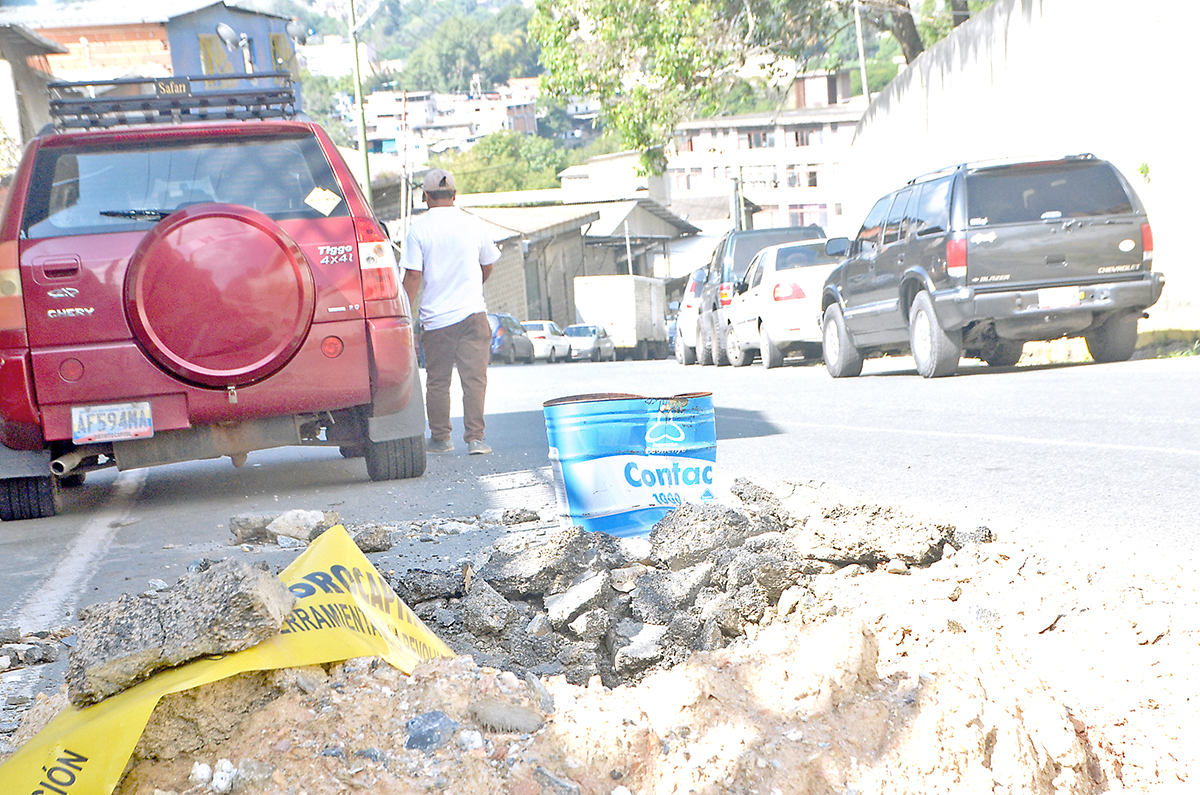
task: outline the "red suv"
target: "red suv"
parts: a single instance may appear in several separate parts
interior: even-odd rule
[[[289,445],[338,446],[345,457],[364,457],[371,480],[417,477],[425,472],[424,410],[417,370],[412,320],[392,244],[328,135],[316,124],[292,120],[294,101],[285,74],[271,74],[231,89],[228,75],[208,91],[213,79],[126,80],[89,84],[102,98],[85,97],[76,84],[52,84],[54,129],[30,142],[15,174],[0,223],[0,516],[13,521],[55,514],[59,486],[77,482],[86,471],[109,466],[125,469],[226,456],[239,466],[250,451]]]

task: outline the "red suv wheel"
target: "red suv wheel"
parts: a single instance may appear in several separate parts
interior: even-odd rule
[[[300,248],[278,224],[262,213],[240,205],[202,204],[188,207],[164,219],[143,240],[131,256],[124,287],[125,312],[136,337],[151,358],[170,373],[196,385],[219,388],[256,382],[280,370],[302,346],[312,321],[316,295],[312,273]]]

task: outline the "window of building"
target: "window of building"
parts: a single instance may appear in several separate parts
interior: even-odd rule
[[[799,146],[820,145],[822,141],[821,133],[822,125],[811,125],[794,130],[793,134],[794,138],[794,145]]]
[[[742,135],[742,140],[744,144],[744,148],[769,148],[774,147],[774,131],[760,130],[762,131],[750,131]]]
[[[818,226],[824,229],[828,223],[828,217],[827,204],[802,204],[800,205],[789,205],[788,224],[792,226]]]
[[[216,34],[200,34],[198,38],[202,73],[206,75],[229,74],[233,73],[234,69],[224,44]]]
[[[750,166],[744,168],[742,176],[745,183],[770,188],[775,188],[779,186],[777,170],[772,166]]]
[[[294,48],[288,35],[284,33],[270,33],[272,64],[273,70],[289,72],[294,80],[299,80],[299,69]]]
[[[817,187],[818,183],[817,170],[809,170],[807,173],[807,187]]]

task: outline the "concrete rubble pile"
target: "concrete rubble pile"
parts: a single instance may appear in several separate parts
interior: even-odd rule
[[[443,566],[388,569],[391,557],[372,560],[401,597],[460,657],[423,663],[408,677],[378,659],[242,674],[162,699],[139,742],[117,795],[171,795],[232,792],[322,795],[348,791],[643,795],[673,792],[1017,792],[1083,795],[1107,790],[1110,781],[1080,720],[989,631],[986,614],[960,602],[960,584],[1002,560],[984,552],[991,532],[920,521],[887,507],[810,500],[795,483],[790,496],[739,480],[731,490],[739,505],[683,506],[667,516],[645,539],[623,539],[542,524],[536,512],[510,512],[502,520],[513,527],[487,549]],[[235,519],[230,526],[239,545],[307,543],[339,519],[331,513],[293,512]],[[402,534],[414,539],[484,528],[479,520],[348,527],[363,551],[385,550]],[[39,700],[14,738],[18,746],[67,702],[65,693]],[[127,657],[152,656],[141,642],[129,645]],[[164,639],[157,658],[179,660]],[[100,648],[83,628],[80,646]],[[205,574],[228,565],[200,561]],[[126,677],[131,683],[149,674],[148,666]]]
[[[434,571],[413,569],[384,575],[400,596],[451,647],[485,665],[544,676],[564,675],[569,683],[583,684],[596,674],[607,687],[640,680],[648,671],[676,666],[695,651],[720,649],[760,627],[788,617],[804,622],[829,609],[812,590],[813,579],[841,572],[843,577],[884,565],[897,572],[936,561],[955,532],[953,527],[915,524],[866,537],[839,534],[837,507],[817,521],[792,516],[771,493],[751,483],[738,480],[732,491],[744,502],[740,510],[717,505],[683,506],[665,517],[645,539],[620,539],[575,528],[510,534],[477,558]]]

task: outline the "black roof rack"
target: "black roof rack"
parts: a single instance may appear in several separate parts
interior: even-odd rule
[[[296,115],[296,100],[290,72],[270,72],[153,78],[130,78],[96,81],[49,83],[51,126],[56,130],[96,128],[147,124],[279,118],[290,119]]]

